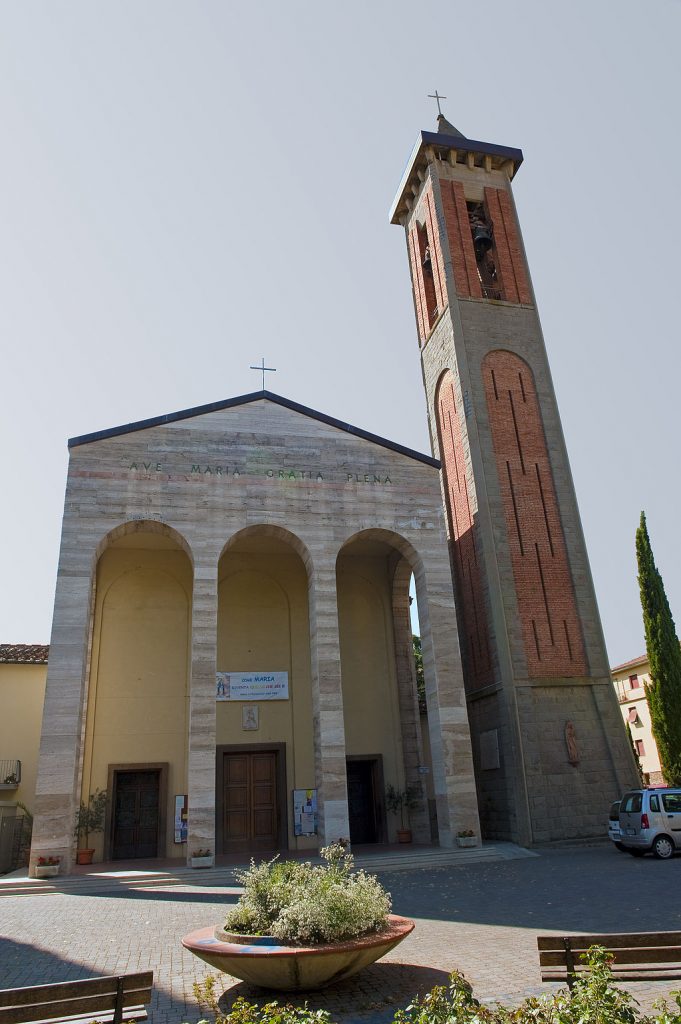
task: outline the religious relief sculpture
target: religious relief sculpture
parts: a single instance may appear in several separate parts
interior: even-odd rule
[[[577,743],[575,727],[572,721],[568,720],[565,725],[565,740],[568,756],[568,760],[571,765],[576,766],[580,763],[580,757]]]

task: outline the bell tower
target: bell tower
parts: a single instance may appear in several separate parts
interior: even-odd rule
[[[441,462],[441,475],[482,829],[487,836],[528,843],[601,834],[603,808],[638,779],[614,692],[562,429],[510,185],[524,158],[518,149],[467,139],[440,113],[437,132],[420,132],[389,216],[405,229],[433,453]]]

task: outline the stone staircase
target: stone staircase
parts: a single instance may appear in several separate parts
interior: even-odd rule
[[[48,879],[33,879],[17,873],[0,878],[0,897],[27,897],[58,894],[91,895],[114,894],[123,890],[165,889],[179,886],[208,891],[216,889],[223,895],[231,889],[236,897],[240,892],[235,873],[247,867],[249,863],[238,864],[195,870],[181,865],[160,870],[142,870],[138,869],[106,870],[105,866],[97,864],[91,873],[58,876]],[[536,853],[507,842],[489,842],[473,849],[411,848],[406,850],[388,849],[355,855],[355,866],[373,872],[383,872],[459,867],[481,862],[498,861],[538,856]],[[319,858],[310,856],[310,860],[319,862]]]

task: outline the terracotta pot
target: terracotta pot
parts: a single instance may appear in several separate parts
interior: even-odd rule
[[[95,851],[94,849],[78,849],[76,855],[76,863],[79,865],[87,865],[92,864],[93,858]]]
[[[411,829],[405,828],[401,828],[397,830],[397,839],[398,843],[407,844],[412,842],[412,833]]]
[[[307,947],[277,945],[277,940],[270,936],[233,936],[219,928],[209,927],[188,934],[182,940],[182,945],[212,967],[233,976],[264,988],[285,991],[315,990],[351,976],[389,952],[414,929],[414,921],[390,914],[387,927],[381,933],[373,933],[350,941]],[[241,941],[227,941],[222,937],[228,935]]]

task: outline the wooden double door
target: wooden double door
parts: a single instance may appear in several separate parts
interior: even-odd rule
[[[222,853],[276,850],[286,846],[285,835],[286,814],[285,799],[285,784],[283,778],[283,753],[277,749],[224,749],[218,756],[218,784],[221,812],[221,827]]]
[[[124,859],[152,858],[159,856],[159,844],[162,817],[161,810],[161,769],[141,769],[137,770],[119,770],[114,773],[112,826],[111,835],[111,856],[113,860]]]

